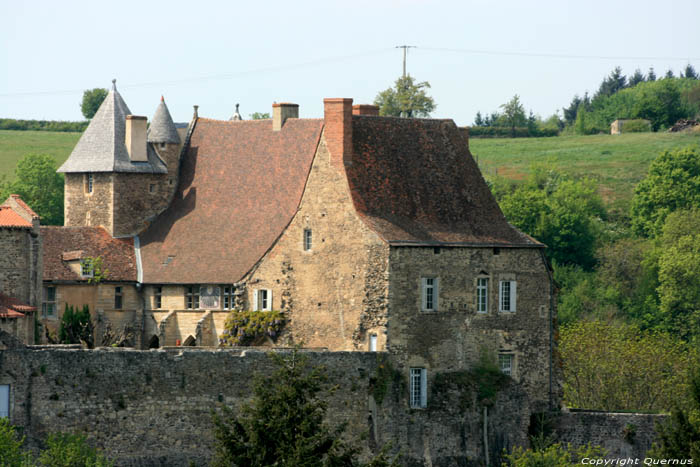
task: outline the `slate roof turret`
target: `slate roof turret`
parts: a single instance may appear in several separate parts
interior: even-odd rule
[[[168,108],[162,96],[161,100],[151,121],[148,131],[148,136],[147,141],[150,143],[172,143],[179,144],[181,141],[174,123]]]
[[[113,86],[67,160],[57,171],[65,173],[96,172],[158,173],[168,173],[164,162],[158,157],[154,149],[148,144],[147,151],[148,162],[131,162],[125,143],[125,136],[126,116],[132,114],[116,88],[116,80],[113,80]]]

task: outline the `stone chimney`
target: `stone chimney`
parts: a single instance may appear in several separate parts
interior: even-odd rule
[[[352,106],[352,115],[371,116],[379,116],[379,107],[375,105],[365,104],[359,104]]]
[[[341,169],[352,164],[352,98],[326,98],[324,101],[324,132],[327,146],[330,152],[331,164],[337,168]]]
[[[283,126],[285,122],[288,118],[299,118],[299,108],[298,104],[288,103],[273,103],[273,112],[272,116],[273,124],[273,131],[280,131]]]
[[[132,162],[147,162],[147,118],[144,116],[126,115],[125,144],[129,155]]]

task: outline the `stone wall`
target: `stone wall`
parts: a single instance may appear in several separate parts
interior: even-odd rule
[[[22,428],[30,446],[35,446],[51,431],[85,432],[90,440],[118,460],[118,465],[188,465],[189,460],[203,466],[212,454],[211,412],[224,404],[235,407],[250,397],[252,375],[272,371],[271,363],[263,352],[254,349],[208,350],[195,348],[142,351],[123,349],[37,349],[7,346],[0,354],[0,384],[11,384],[11,423]],[[392,443],[392,452],[403,452],[402,465],[411,467],[426,466],[475,466],[484,458],[483,407],[470,392],[428,386],[428,408],[411,410],[408,406],[408,375],[393,368],[391,357],[385,353],[353,352],[305,352],[313,365],[323,365],[329,373],[329,386],[338,389],[326,395],[329,404],[328,421],[332,426],[347,422],[347,436],[360,447],[364,458],[387,442]],[[497,395],[487,412],[488,442],[491,461],[495,460],[502,449],[526,443],[526,431],[529,420],[529,406],[526,395],[517,385],[512,384]],[[0,332],[0,342],[6,340]]]
[[[362,222],[355,211],[345,176],[341,169],[333,165],[324,134],[317,149],[298,212],[277,243],[246,278],[245,309],[253,309],[253,292],[258,289],[269,289],[272,293],[272,309],[286,312],[290,320],[280,341],[283,346],[293,342],[301,342],[310,347],[326,347],[332,350],[368,350],[368,330],[378,334],[378,351],[384,347],[386,313],[388,246]],[[312,248],[304,251],[304,232],[311,229]]]
[[[495,362],[499,353],[513,355],[512,377],[523,386],[531,399],[535,412],[549,409],[550,359],[550,311],[552,290],[546,265],[539,249],[442,247],[392,247],[390,258],[391,268],[388,348],[394,354],[401,355],[400,362],[403,367],[422,367],[427,369],[429,377],[439,371],[452,371],[470,367],[478,362],[483,355]],[[438,278],[438,308],[433,312],[421,311],[421,277]],[[499,285],[500,280],[516,280],[516,312],[499,312]],[[488,313],[476,312],[477,277],[489,278]],[[559,404],[559,389],[556,385],[558,365],[552,365],[552,407]]]
[[[86,186],[86,173],[65,173],[64,194],[64,226],[103,226],[109,233],[113,235],[113,201],[114,197],[113,180],[113,173],[93,173],[93,193],[87,193]]]
[[[0,291],[6,295],[17,299],[25,304],[36,305],[36,302],[32,300],[31,261],[31,237],[28,229],[0,228],[0,273]]]
[[[145,174],[117,173],[114,176],[114,228],[113,237],[136,235],[148,226],[148,222],[165,209],[170,201],[174,186],[169,184],[170,176],[163,174]]]
[[[588,412],[571,412],[558,414],[555,424],[555,437],[560,442],[580,446],[588,443],[601,446],[608,451],[607,459],[622,458],[641,459],[637,464],[641,464],[656,437],[655,424],[664,420],[665,415],[626,413]]]

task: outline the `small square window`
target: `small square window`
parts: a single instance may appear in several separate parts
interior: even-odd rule
[[[115,286],[114,309],[122,309],[122,302],[123,296],[122,287],[120,286]]]
[[[160,143],[159,144],[159,148],[161,149],[165,149],[166,145],[166,144],[162,142]]]
[[[83,260],[85,261],[81,261],[81,274],[82,278],[90,278],[94,277],[94,269],[91,261],[87,260]]]
[[[410,368],[410,408],[423,408],[427,407],[427,372],[425,368]]]
[[[303,246],[304,251],[310,251],[312,247],[312,233],[311,229],[304,229]]]
[[[156,185],[154,184],[149,184],[149,192],[151,193],[155,193],[156,189]]]
[[[198,286],[186,286],[186,309],[199,309],[200,287]]]
[[[498,356],[499,363],[499,367],[502,373],[512,377],[513,374],[513,361],[514,355],[507,353],[500,353]]]

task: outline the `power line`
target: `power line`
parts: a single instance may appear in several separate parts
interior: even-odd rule
[[[553,53],[529,52],[502,51],[452,48],[420,47],[421,50],[434,51],[487,55],[510,56],[538,57],[549,58],[578,59],[611,60],[673,60],[671,61],[685,60],[689,61],[694,60],[700,60],[700,57],[642,56],[614,56],[592,55],[561,54]]]
[[[402,48],[403,50],[403,78],[407,77],[406,76],[406,65],[407,49],[412,48],[416,48],[416,46],[404,45],[400,45],[402,46],[397,46],[394,48]]]

